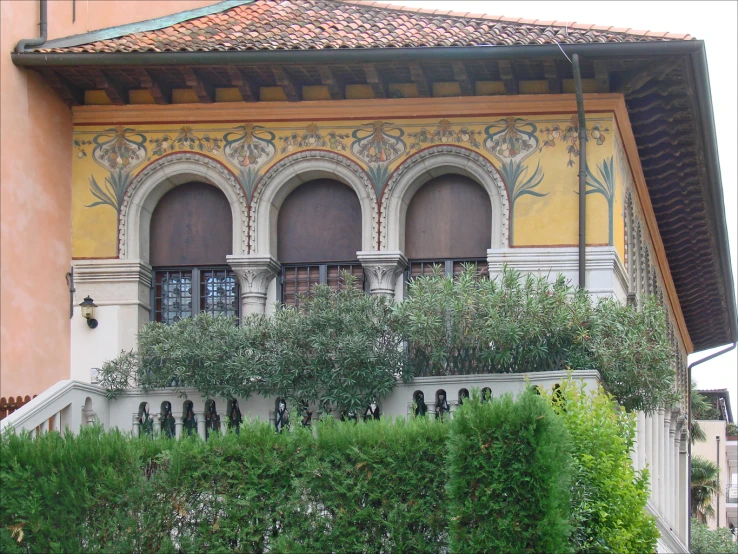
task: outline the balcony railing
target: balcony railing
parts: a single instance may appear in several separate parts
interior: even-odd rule
[[[738,503],[738,483],[733,485],[726,485],[726,503]]]

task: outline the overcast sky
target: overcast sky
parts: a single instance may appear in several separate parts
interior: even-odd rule
[[[603,1],[583,2],[551,1],[429,0],[386,0],[398,5],[519,17],[531,19],[552,20],[609,25],[644,30],[686,33],[705,41],[709,68],[730,243],[734,283],[738,283],[737,195],[738,163],[738,81],[737,77],[738,59],[738,4],[735,0],[667,2],[634,1],[624,2]],[[735,350],[694,368],[693,375],[700,388],[729,388],[734,417],[738,419],[738,356]],[[688,359],[691,363],[715,351],[708,351],[691,355]]]

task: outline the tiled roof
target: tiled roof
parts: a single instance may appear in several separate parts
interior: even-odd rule
[[[553,21],[545,21],[449,11],[405,8],[384,3],[330,0],[257,0],[215,13],[193,18],[160,29],[132,33],[117,37],[71,46],[36,50],[40,52],[74,53],[95,52],[157,52],[336,49],[341,48],[378,48],[471,46],[490,45],[504,46],[521,45],[607,43],[690,40],[691,36],[687,35]]]

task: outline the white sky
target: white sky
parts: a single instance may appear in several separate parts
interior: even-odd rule
[[[644,30],[686,33],[705,41],[709,68],[730,244],[734,283],[738,284],[737,189],[738,117],[738,2],[732,1],[596,1],[589,2],[555,1],[424,0],[386,0],[398,5],[516,17],[609,25]],[[733,351],[693,368],[693,375],[700,388],[729,388],[734,419],[738,419],[738,355]],[[709,355],[716,350],[690,355],[690,363]]]

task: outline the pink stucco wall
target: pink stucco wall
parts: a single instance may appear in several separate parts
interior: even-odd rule
[[[70,110],[36,73],[19,69],[12,64],[10,54],[18,40],[38,36],[39,4],[34,0],[2,0],[0,4],[0,211],[0,396],[38,394],[59,380],[70,377],[70,339],[69,296],[65,276],[71,266],[71,190],[72,122]],[[55,38],[151,18],[213,4],[213,0],[172,1],[160,0],[130,0],[123,2],[104,0],[76,0],[76,21],[72,24],[72,0],[56,0],[48,2],[49,38]]]

